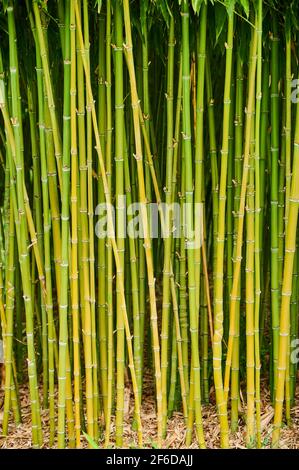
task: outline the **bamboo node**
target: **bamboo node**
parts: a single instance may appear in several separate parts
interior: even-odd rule
[[[282,294],[280,294],[284,297],[291,297],[292,295],[292,291],[282,291]]]

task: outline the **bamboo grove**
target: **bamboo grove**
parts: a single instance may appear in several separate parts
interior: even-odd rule
[[[185,446],[195,441],[200,448],[209,447],[202,413],[204,407],[216,405],[220,432],[219,447],[228,448],[242,421],[246,423],[245,446],[263,447],[262,419],[268,390],[275,417],[269,425],[273,447],[279,447],[281,426],[292,424],[292,408],[296,399],[299,278],[299,238],[297,228],[299,195],[298,14],[298,2],[271,0],[105,0],[2,0],[0,15],[0,268],[0,309],[5,368],[2,434],[8,436],[12,420],[17,424],[22,421],[22,404],[19,398],[19,387],[29,386],[33,448],[45,446],[41,413],[47,409],[50,447],[81,447],[84,432],[101,447],[124,446],[125,396],[129,389],[132,413],[129,419],[139,447],[146,445],[142,414],[145,376],[150,376],[156,408],[156,446],[162,447],[173,411],[181,412],[185,427]],[[121,236],[129,224],[139,235]],[[178,206],[179,224],[174,219],[174,212],[163,208]],[[99,214],[105,206],[105,228]],[[157,219],[152,218],[151,206],[157,208]],[[154,226],[158,226],[158,236],[152,236]]]

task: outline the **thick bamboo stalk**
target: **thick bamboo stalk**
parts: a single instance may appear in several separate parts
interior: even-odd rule
[[[288,358],[287,354],[290,329],[290,303],[292,288],[292,278],[296,245],[296,233],[298,217],[299,183],[299,146],[298,142],[299,136],[299,114],[297,105],[296,122],[294,140],[294,151],[291,186],[289,200],[289,206],[288,221],[286,229],[285,244],[285,254],[282,291],[280,313],[280,326],[278,352],[277,375],[277,384],[275,397],[274,426],[272,436],[272,447],[278,447],[279,443],[280,430],[282,422],[282,415],[285,387],[286,370]]]
[[[139,195],[141,207],[142,226],[144,237],[144,244],[147,266],[148,284],[150,296],[151,322],[154,360],[155,367],[156,387],[156,396],[158,411],[157,415],[158,427],[158,443],[161,444],[162,436],[162,394],[160,356],[160,349],[157,322],[157,313],[155,287],[155,281],[153,273],[153,264],[151,248],[151,242],[149,236],[149,232],[148,219],[146,209],[146,198],[142,157],[141,137],[139,119],[139,109],[136,83],[135,70],[132,52],[132,43],[129,2],[125,0],[123,5],[124,7],[124,19],[126,35],[126,42],[125,46],[127,58],[130,79],[132,108],[133,112],[134,131],[136,152],[135,157],[137,166],[139,189]]]
[[[234,12],[228,15],[228,27],[226,47],[226,63],[224,93],[223,130],[221,157],[221,166],[219,188],[219,209],[217,227],[216,260],[216,267],[214,283],[214,327],[213,350],[213,366],[217,405],[221,428],[221,443],[222,447],[228,447],[229,443],[228,438],[228,428],[226,402],[225,396],[226,390],[226,385],[223,390],[222,369],[222,348],[223,326],[223,285],[225,226],[225,209],[226,195],[227,173],[227,166],[229,146],[229,128],[231,101],[230,95],[231,91],[232,57],[233,44]]]

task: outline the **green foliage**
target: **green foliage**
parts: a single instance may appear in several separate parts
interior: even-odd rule
[[[218,42],[226,22],[227,16],[226,10],[225,9],[223,5],[217,2],[215,5],[214,9],[215,13],[215,31],[216,35],[215,40],[215,44],[219,43]]]
[[[9,0],[2,0],[2,6],[4,13],[6,12],[9,2]]]
[[[46,0],[39,0],[37,1],[38,5],[42,8],[40,9],[47,10],[48,8],[48,1]]]
[[[230,16],[234,14],[234,13],[236,2],[235,0],[227,0],[226,5],[227,11]]]
[[[286,12],[286,23],[287,27],[290,23],[290,26],[294,28],[294,30],[299,30],[299,5],[297,0],[293,0],[289,5],[289,7]]]
[[[102,6],[102,0],[96,0],[95,3],[95,7],[97,7],[98,14],[100,14]]]
[[[156,3],[157,8],[159,9],[166,23],[168,28],[169,28],[169,18],[172,14],[172,12],[170,8],[167,0],[160,0],[162,1],[157,0]]]
[[[143,0],[145,1],[140,2],[140,21],[142,34],[144,35],[147,29],[147,17],[149,5],[149,1],[147,0]]]
[[[99,447],[96,443],[87,433],[83,431],[83,433],[90,446],[95,449],[99,449]]]
[[[241,5],[244,10],[245,13],[248,19],[249,16],[250,7],[249,4],[249,0],[239,0]]]
[[[203,0],[192,0],[192,6],[195,13],[198,14],[200,10],[200,8],[203,2]]]

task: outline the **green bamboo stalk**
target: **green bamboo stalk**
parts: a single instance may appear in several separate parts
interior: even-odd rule
[[[138,391],[140,398],[142,395],[142,359],[143,355],[141,349],[141,335],[139,299],[138,282],[137,248],[134,237],[129,237],[129,243],[131,278],[131,291],[132,299],[133,321],[133,334],[134,356],[134,360],[136,372],[136,376],[138,385]],[[132,195],[130,175],[128,149],[125,128],[124,131],[124,163],[125,185],[126,202],[128,207],[130,207],[132,203]],[[129,224],[134,216],[129,214],[127,220]]]
[[[62,196],[61,219],[61,287],[59,303],[59,357],[58,380],[58,423],[57,427],[58,443],[59,448],[65,448],[65,427],[66,405],[66,379],[68,339],[68,324],[67,320],[68,306],[69,266],[68,247],[69,249],[69,205],[70,183],[70,64],[70,1],[67,0],[65,7],[65,45],[64,68],[64,97],[63,112],[64,116],[63,127],[63,146],[62,169]]]
[[[236,77],[236,86],[235,129],[235,141],[234,164],[234,184],[235,188],[234,195],[234,262],[235,258],[238,224],[238,212],[240,200],[242,173],[243,128],[243,90],[244,86],[243,69],[243,65],[239,50],[237,54]],[[240,328],[240,294],[241,290],[239,284],[238,291],[238,299],[236,304],[235,335],[233,345],[232,361],[231,384],[231,429],[234,433],[238,427],[239,405],[239,366],[240,344],[239,338]]]
[[[277,362],[278,358],[279,324],[279,294],[278,261],[278,170],[279,148],[279,92],[278,88],[279,84],[279,72],[278,68],[279,58],[279,43],[277,17],[274,14],[272,27],[273,31],[271,37],[272,42],[271,51],[271,183],[271,250],[271,311],[272,325],[273,357],[273,397],[275,397],[276,391]]]
[[[6,284],[5,288],[6,294],[5,321],[6,321],[5,332],[3,330],[3,334],[5,349],[5,353],[4,357],[5,361],[5,377],[4,392],[5,390],[3,413],[2,434],[7,437],[8,431],[9,414],[11,403],[11,392],[13,377],[12,362],[13,364],[13,322],[15,298],[14,279],[14,266],[15,248],[14,250],[15,240],[14,217],[12,205],[13,203],[11,194],[10,200],[9,223],[9,241],[7,254],[6,273]]]
[[[70,111],[71,143],[70,149],[71,159],[71,205],[70,209],[71,213],[71,241],[70,274],[71,306],[72,329],[73,337],[73,360],[74,392],[75,424],[76,448],[80,447],[80,432],[81,428],[80,417],[80,350],[79,327],[79,287],[78,258],[78,192],[78,160],[77,137],[77,99],[76,94],[77,90],[76,71],[76,30],[74,9],[72,4],[70,14],[70,57],[71,61],[70,82]]]
[[[32,5],[34,13],[37,36],[41,53],[41,57],[44,75],[45,85],[47,92],[48,99],[49,105],[49,111],[51,119],[55,151],[55,155],[57,163],[58,178],[61,186],[62,184],[62,150],[61,137],[59,131],[59,127],[57,122],[57,118],[54,98],[53,87],[50,72],[49,61],[46,44],[45,38],[43,33],[42,26],[41,17],[39,9],[38,0],[32,0]],[[64,8],[67,10],[67,7]]]
[[[268,232],[263,229],[267,214],[266,194],[267,186],[266,174],[268,150],[268,140],[269,112],[268,108],[269,102],[269,63],[267,51],[264,49],[264,58],[262,76],[262,91],[261,114],[261,124],[260,163],[260,205],[261,209],[260,218],[260,245],[261,251],[260,256],[261,266],[263,266],[263,271],[261,277],[261,300],[260,325],[260,348],[261,350],[264,338],[264,320],[266,315],[268,286],[269,279],[268,272],[268,256],[264,256],[263,249],[267,242]]]
[[[285,74],[285,95],[286,111],[285,134],[285,140],[286,162],[286,175],[285,198],[285,225],[287,225],[288,215],[288,208],[290,191],[291,179],[291,161],[292,151],[291,147],[292,117],[291,99],[292,87],[292,74],[291,51],[291,31],[290,20],[287,16],[286,23],[286,35],[285,42],[286,40],[285,49],[286,53]]]
[[[293,279],[292,284],[292,289],[290,321],[290,345],[296,344],[298,325],[297,311],[298,305],[298,299],[297,295],[298,289],[298,279],[299,273],[298,269],[299,265],[298,256],[298,252],[296,251],[295,256],[294,265]],[[296,383],[297,364],[292,360],[292,356],[290,355],[289,375],[290,379],[290,405],[291,407],[294,403]],[[298,243],[297,241],[296,250],[298,249]]]
[[[221,156],[221,167],[219,189],[219,212],[217,226],[216,261],[216,265],[214,293],[214,328],[213,351],[213,363],[214,377],[216,392],[216,398],[221,429],[221,447],[228,447],[228,428],[226,402],[223,392],[222,367],[221,365],[222,357],[223,318],[223,281],[224,259],[225,225],[225,207],[226,195],[227,173],[227,167],[229,144],[229,129],[231,101],[230,95],[231,91],[232,57],[233,41],[234,19],[234,12],[228,13],[228,28],[226,46],[226,64],[224,94],[223,129]]]
[[[98,242],[98,307],[99,329],[99,363],[101,374],[101,391],[105,420],[107,415],[107,333],[106,310],[105,300],[106,296],[105,291],[105,260],[105,237],[99,237]],[[105,88],[105,18],[104,13],[101,12],[99,19],[99,57],[98,80],[98,100],[99,104],[98,109],[98,117],[100,137],[101,146],[103,154],[103,158],[105,159],[105,119],[106,115],[105,110],[105,97],[106,93]],[[105,200],[101,178],[99,174],[98,191],[98,202],[102,204]]]
[[[207,52],[206,61],[206,92],[208,111],[209,133],[209,146],[211,165],[212,194],[213,208],[213,244],[216,245],[217,232],[218,210],[218,192],[219,188],[218,183],[217,147],[215,131],[215,123],[214,102],[212,84],[210,62],[209,55]],[[215,275],[216,263],[216,250],[213,250],[214,255],[213,258],[213,276]]]
[[[227,342],[229,327],[229,296],[232,288],[233,270],[233,207],[234,203],[233,196],[233,178],[234,156],[234,114],[232,110],[235,108],[235,82],[233,79],[231,86],[231,107],[229,129],[229,142],[227,176],[227,209],[226,232],[226,282],[227,298],[224,304],[224,341]]]
[[[189,51],[189,7],[188,3],[184,1],[181,8],[182,22],[182,68],[183,112],[183,132],[183,144],[185,155],[185,185],[186,203],[185,220],[187,233],[185,235],[187,240],[186,244],[187,252],[188,275],[189,310],[190,326],[191,354],[192,372],[194,383],[194,401],[195,419],[198,443],[201,447],[205,447],[204,435],[202,426],[201,403],[200,378],[200,367],[198,341],[198,311],[196,303],[194,253],[192,246],[193,229],[194,225],[193,214],[193,193],[192,170],[191,128],[190,97],[190,66],[189,62],[190,58]],[[189,403],[191,403],[190,396]]]
[[[200,324],[201,336],[201,345],[202,365],[203,373],[202,388],[203,400],[207,405],[209,402],[209,396],[210,392],[209,387],[209,368],[208,370],[209,362],[209,314],[211,314],[211,308],[209,296],[210,295],[209,288],[207,273],[206,259],[204,258],[205,254],[203,257],[203,264],[201,276],[202,276],[201,287],[201,314],[200,318],[201,326]],[[206,226],[204,214],[203,213],[204,220],[204,224],[203,243],[202,248],[205,249],[206,243]],[[211,339],[213,338],[213,334],[211,334]]]
[[[88,298],[90,313],[91,347],[91,357],[90,368],[91,372],[90,383],[90,390],[92,390],[93,400],[93,411],[94,433],[95,438],[98,439],[98,417],[99,413],[98,409],[99,405],[98,384],[98,371],[96,345],[96,330],[95,307],[95,273],[94,234],[94,227],[93,216],[94,212],[93,201],[92,150],[92,125],[91,108],[89,100],[87,98],[86,117],[87,153],[87,158],[88,208],[89,240],[89,248],[88,252],[89,264],[89,294]],[[87,0],[83,0],[84,41],[85,45],[85,56],[87,60],[89,69],[90,67],[89,46],[90,48],[89,29],[88,4]],[[88,390],[86,395],[89,395]]]
[[[283,196],[284,196],[284,216],[282,216],[284,225],[283,232],[283,236],[288,219],[289,201],[291,177],[291,104],[291,84],[292,80],[291,69],[291,34],[290,19],[287,15],[285,27],[286,28],[285,49],[286,53],[285,74],[285,124],[284,128],[285,158],[285,188]],[[295,376],[297,367],[291,360],[287,362],[286,385],[286,416],[288,424],[291,424],[290,410],[294,397],[294,392],[296,380]],[[294,268],[292,291],[290,321],[290,335],[288,347],[288,357],[290,357],[290,351],[291,339],[294,339],[297,330],[296,311],[297,271],[297,253],[295,253]],[[283,261],[281,265],[283,267]]]
[[[250,151],[251,130],[253,123],[254,97],[257,55],[256,56],[257,46],[257,33],[256,26],[252,32],[252,44],[251,51],[252,55],[249,66],[248,81],[248,89],[247,96],[245,137],[243,155],[244,153],[243,164],[242,181],[240,195],[240,203],[238,213],[238,222],[237,237],[235,249],[234,263],[235,263],[234,269],[233,282],[230,301],[230,327],[225,370],[224,387],[225,399],[227,402],[229,388],[230,376],[230,372],[232,361],[233,346],[236,333],[236,312],[238,307],[239,297],[239,289],[242,254],[242,248],[243,242],[242,238],[243,232],[245,204],[246,192],[248,179]]]
[[[105,438],[106,446],[108,446],[109,442],[111,415],[112,411],[113,393],[114,360],[113,331],[113,258],[111,242],[109,234],[108,235],[106,257],[106,292],[107,312],[108,334],[108,389],[107,410],[106,431],[106,436]],[[106,127],[105,131],[106,137],[105,160],[107,171],[107,177],[109,192],[111,195],[112,191],[112,163],[111,159],[112,133],[112,107],[111,84],[111,2],[108,0],[106,7],[106,82]]]
[[[142,37],[142,106],[144,117],[146,131],[148,136],[150,136],[150,107],[149,84],[149,66],[148,33],[148,25],[147,16],[148,4],[148,0],[144,0],[144,1],[140,3],[140,18]],[[151,179],[150,170],[148,166],[146,160],[144,169],[145,175],[146,196],[148,202],[152,201],[152,196]],[[150,226],[150,218],[149,220],[149,228]]]
[[[126,52],[130,79],[132,108],[133,112],[134,128],[136,152],[135,156],[137,167],[139,186],[139,196],[141,207],[142,226],[144,234],[144,246],[147,266],[148,284],[150,297],[151,319],[152,336],[154,359],[155,367],[156,389],[158,432],[158,445],[161,445],[162,435],[162,396],[161,379],[160,356],[160,350],[158,334],[157,319],[157,313],[155,287],[155,282],[153,272],[153,266],[151,246],[151,242],[149,236],[149,229],[146,208],[146,198],[142,157],[141,139],[139,117],[138,97],[137,92],[135,70],[132,51],[132,42],[129,4],[128,0],[124,0],[124,19],[126,35],[126,44],[125,48]]]
[[[188,320],[186,298],[186,271],[185,242],[184,237],[177,238],[177,249],[174,242],[172,246],[173,251],[176,247],[176,252],[171,255],[173,260],[175,256],[175,264],[178,264],[176,275],[178,287],[178,299],[179,319],[182,341],[181,345],[182,351],[182,364],[184,379],[184,387],[186,395],[186,400],[188,399],[189,381],[189,372],[188,345],[189,341],[188,336]],[[180,202],[184,202],[184,188],[185,178],[181,177],[180,164],[181,154],[180,156],[181,148],[180,132],[181,120],[182,86],[182,68],[181,53],[180,51],[179,72],[177,94],[175,122],[174,137],[173,165],[172,176],[172,203],[178,202],[177,198]],[[180,207],[180,216],[181,226],[179,227],[180,233],[184,233],[183,206]],[[178,187],[180,182],[181,188]],[[184,168],[183,163],[181,168]],[[178,193],[178,188],[181,191]]]
[[[255,258],[254,262],[255,278],[255,300],[254,323],[254,329],[255,337],[254,341],[255,355],[255,393],[256,415],[256,434],[257,438],[256,443],[257,447],[261,448],[261,411],[260,388],[260,371],[261,367],[260,356],[260,343],[259,336],[260,314],[261,288],[261,260],[260,256],[261,250],[261,233],[262,229],[261,222],[261,182],[260,173],[261,167],[260,163],[261,147],[261,116],[262,94],[262,40],[263,18],[263,7],[262,0],[259,0],[257,14],[257,32],[258,36],[257,51],[256,100],[255,119],[255,155],[254,159],[255,209],[254,222]]]
[[[246,197],[246,253],[245,276],[245,293],[246,315],[246,381],[247,385],[246,390],[247,397],[246,420],[246,442],[248,447],[253,447],[255,444],[255,352],[254,348],[255,344],[255,337],[254,330],[255,294],[254,290],[255,284],[254,260],[255,242],[255,223],[254,216],[255,211],[254,188],[254,162],[255,142],[254,125],[251,128],[251,135],[247,190]],[[254,48],[254,38],[252,38],[251,48]]]
[[[282,216],[284,224],[284,229],[287,224],[288,217],[291,173],[291,105],[291,83],[292,79],[291,48],[291,35],[290,20],[287,15],[286,22],[286,41],[285,46],[286,52],[285,77],[285,115],[284,138],[285,162],[285,174],[286,178],[285,185],[285,190],[283,194],[283,206],[285,210]],[[295,368],[290,360],[287,364],[286,379],[286,418],[289,425],[291,424],[291,406],[293,399]],[[296,328],[296,315],[293,314],[294,310],[293,306],[296,301],[295,292],[296,294],[297,280],[295,275],[297,271],[297,254],[295,254],[292,290],[290,326],[290,335],[288,347],[288,357],[290,357],[290,341],[292,334]]]
[[[122,9],[120,4],[116,1],[115,10],[115,45],[114,49],[115,57],[115,75],[116,79],[115,88],[115,133],[116,137],[115,142],[115,175],[116,181],[115,186],[116,208],[116,228],[117,241],[120,263],[120,269],[124,271],[125,246],[124,239],[124,212],[125,208],[123,196],[124,196],[124,138],[123,134],[124,128],[124,120],[123,73],[123,30]],[[116,371],[117,375],[116,386],[116,445],[120,448],[123,444],[124,406],[124,373],[125,367],[124,350],[125,344],[123,316],[121,310],[122,299],[118,291],[119,287],[119,277],[125,274],[117,272],[116,282],[117,284],[116,309],[117,348],[116,353]]]
[[[46,298],[48,318],[48,351],[49,359],[48,363],[49,373],[49,408],[50,430],[50,445],[53,445],[55,433],[55,376],[54,353],[55,331],[53,312],[52,279],[51,270],[51,221],[49,195],[49,189],[47,169],[46,152],[45,119],[44,121],[44,103],[42,98],[38,100],[39,126],[39,133],[41,168],[42,197],[43,201],[43,221],[44,239],[45,269],[45,276],[47,297]],[[39,98],[41,98],[43,91],[42,77],[40,75],[40,56],[37,52],[37,82]]]
[[[43,248],[43,234],[42,213],[41,194],[40,181],[41,177],[40,166],[40,157],[38,153],[37,133],[35,125],[36,121],[36,107],[33,84],[32,83],[27,86],[28,106],[30,128],[31,146],[33,165],[33,195],[34,203],[33,208],[34,222],[37,230],[36,237],[39,250],[42,260],[44,259]],[[41,348],[42,359],[43,379],[43,404],[44,408],[48,408],[48,337],[47,326],[46,309],[43,301],[44,297],[35,287],[35,280],[32,274],[33,292],[33,297],[36,289],[37,302],[36,307],[41,304]],[[34,257],[32,263],[32,267],[36,266]]]
[[[171,222],[171,217],[170,206],[172,199],[172,183],[173,161],[173,97],[174,75],[174,49],[175,45],[174,36],[174,17],[170,15],[169,23],[168,44],[167,75],[167,92],[166,96],[167,104],[167,147],[166,170],[166,176],[164,192],[165,192],[166,216],[166,231],[164,245],[163,278],[162,316],[161,337],[161,351],[162,397],[163,419],[163,436],[166,432],[167,420],[167,398],[168,394],[167,385],[168,361],[168,339],[169,331],[170,301],[170,276],[171,250],[172,242],[171,231],[169,230]]]
[[[293,167],[289,203],[288,222],[286,227],[285,246],[285,255],[283,275],[283,281],[281,298],[280,317],[280,326],[278,352],[277,375],[274,416],[272,439],[272,447],[278,447],[279,443],[280,430],[282,422],[282,415],[285,386],[285,380],[288,357],[287,357],[290,325],[290,306],[292,283],[292,279],[294,262],[296,245],[296,232],[298,217],[299,185],[298,187],[299,177],[298,170],[299,146],[298,142],[299,136],[299,114],[297,105],[296,122],[294,140],[294,146]]]
[[[200,13],[200,17],[199,30],[196,37],[197,43],[197,53],[196,94],[195,145],[195,153],[194,157],[195,169],[195,189],[194,193],[195,211],[195,230],[199,235],[199,245],[195,250],[194,254],[196,286],[197,307],[201,312],[204,324],[207,317],[205,309],[201,309],[201,295],[205,296],[205,291],[201,285],[200,281],[201,271],[201,250],[203,242],[202,237],[204,236],[203,231],[203,221],[201,220],[204,216],[203,206],[205,197],[204,192],[204,118],[205,82],[206,41],[207,21],[207,6],[203,3]],[[205,380],[203,381],[206,385],[206,375],[207,371],[206,366],[206,357],[205,355],[204,366],[204,372]],[[203,339],[205,344],[204,350],[206,355],[207,346],[206,341],[208,336],[205,334]],[[200,212],[196,209],[200,206]]]

